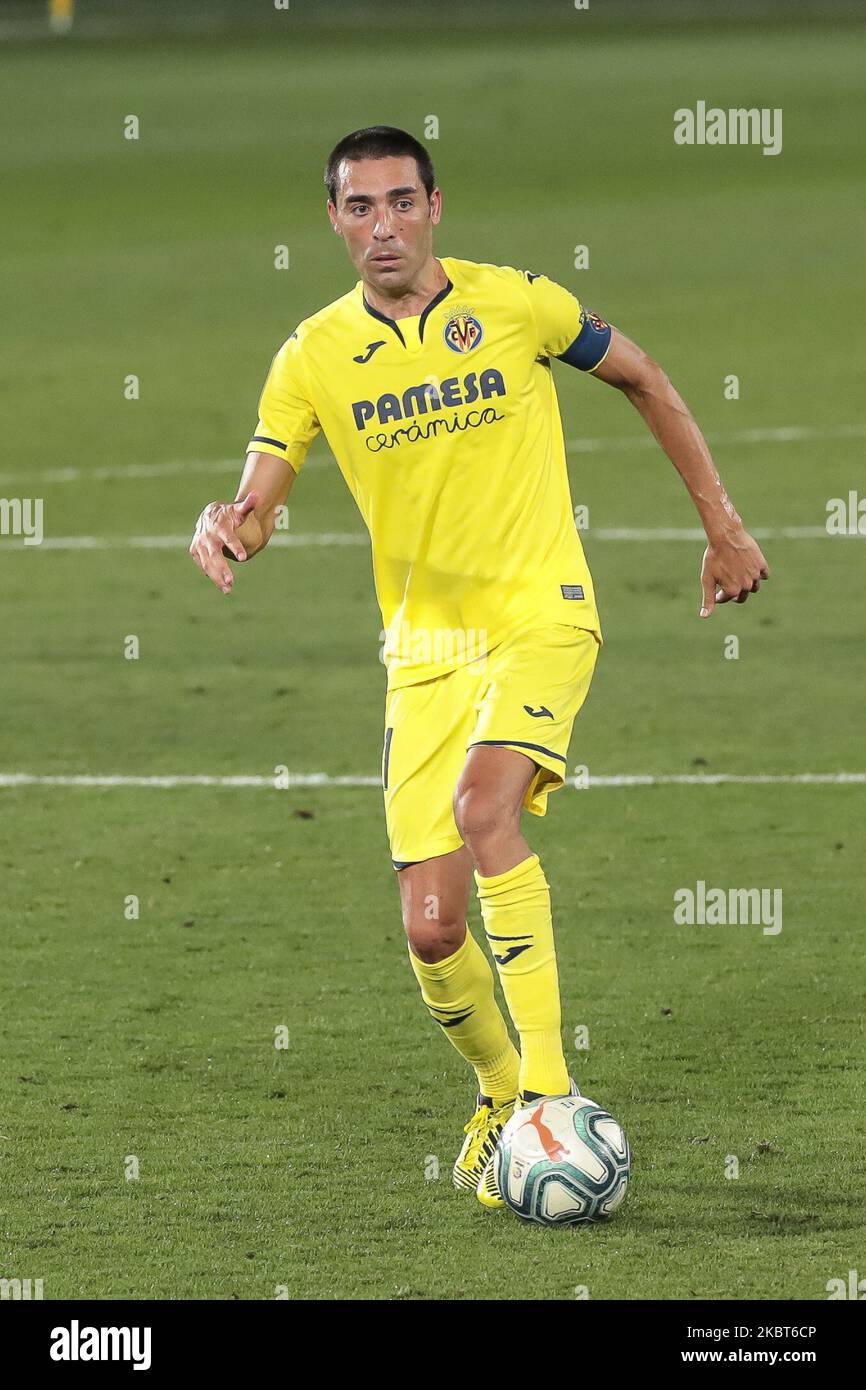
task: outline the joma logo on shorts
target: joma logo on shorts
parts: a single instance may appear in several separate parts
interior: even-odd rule
[[[473,403],[479,399],[487,399],[494,395],[504,396],[506,392],[502,374],[495,369],[489,368],[480,373],[471,372],[461,379],[456,376],[447,378],[437,384],[429,381],[410,387],[400,395],[388,392],[381,394],[376,401],[364,400],[353,402],[352,407],[356,428],[361,432],[374,417],[383,424],[450,407]]]

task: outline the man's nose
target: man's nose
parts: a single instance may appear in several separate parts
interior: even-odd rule
[[[393,236],[390,212],[386,210],[379,213],[376,217],[373,228],[373,236],[377,239],[388,239]]]

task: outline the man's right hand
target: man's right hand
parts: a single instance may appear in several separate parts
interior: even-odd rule
[[[238,535],[238,530],[257,504],[258,499],[256,493],[250,492],[241,500],[233,503],[213,502],[206,506],[199,517],[189,549],[189,553],[206,576],[224,593],[231,593],[234,578],[223,551],[224,545],[239,562],[247,559],[247,550]]]

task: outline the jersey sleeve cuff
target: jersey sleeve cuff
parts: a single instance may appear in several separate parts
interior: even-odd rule
[[[275,437],[262,433],[258,433],[251,438],[246,449],[246,453],[255,452],[267,452],[283,458],[298,472],[303,462],[306,452],[306,447],[295,444],[288,444]]]

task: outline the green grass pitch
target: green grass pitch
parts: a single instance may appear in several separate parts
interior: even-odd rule
[[[6,410],[0,496],[43,496],[46,537],[102,537],[106,548],[19,547],[0,536],[4,655],[0,668],[0,774],[269,774],[281,763],[293,772],[372,777],[379,771],[384,676],[366,546],[275,549],[241,572],[229,601],[205,583],[181,547],[123,548],[121,538],[188,534],[203,503],[231,492],[269,358],[299,320],[350,287],[354,273],[325,220],[320,171],[330,145],[350,128],[378,121],[441,131],[432,148],[445,198],[438,252],[547,271],[662,361],[715,445],[716,461],[747,524],[776,532],[764,544],[774,577],[757,599],[699,623],[699,542],[593,539],[593,530],[697,525],[681,483],[620,395],[563,368],[557,373],[575,502],[589,507],[588,550],[607,640],[570,755],[597,775],[863,772],[863,539],[781,536],[780,527],[822,528],[828,500],[864,486],[862,385],[852,346],[864,320],[863,227],[853,176],[865,164],[861,26],[594,27],[590,10],[555,31],[355,34],[350,42],[278,26],[274,36],[9,43],[1,51],[4,324],[0,360]],[[449,1170],[473,1102],[468,1072],[423,1013],[407,961],[378,788],[24,787],[1,789],[3,930],[0,948],[0,1277],[43,1278],[46,1298],[300,1298],[575,1299],[825,1299],[827,1281],[863,1264],[863,787],[754,784],[565,789],[527,830],[552,882],[568,1054],[579,1086],[622,1119],[635,1152],[631,1198],[609,1226],[573,1232],[531,1230],[452,1191]],[[674,146],[673,109],[696,102],[784,108],[784,153]],[[783,889],[783,930],[675,925],[673,894],[696,883]],[[290,500],[293,533],[358,532],[352,501],[321,441]],[[140,116],[139,142],[121,138],[125,115]],[[574,270],[575,245],[590,246],[590,269]],[[140,400],[123,399],[127,374],[140,377]],[[290,270],[273,269],[278,243],[290,247]],[[139,637],[139,660],[123,659],[127,635]],[[724,659],[727,635],[740,637],[739,660]],[[740,378],[738,401],[722,392],[729,373]]]

